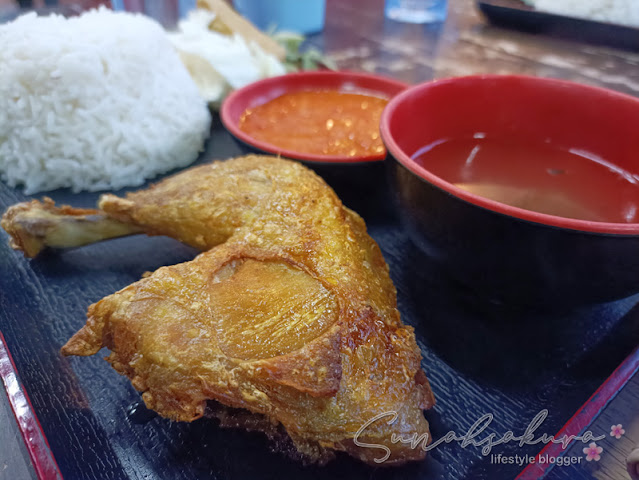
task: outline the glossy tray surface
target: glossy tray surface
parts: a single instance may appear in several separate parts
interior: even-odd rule
[[[399,468],[373,469],[344,456],[324,467],[305,466],[273,451],[263,435],[220,428],[215,420],[205,419],[191,423],[175,423],[149,414],[137,406],[140,398],[127,379],[118,375],[102,358],[107,352],[88,358],[64,359],[58,350],[84,322],[87,305],[139,279],[144,272],[193,258],[195,251],[167,238],[132,237],[59,253],[51,252],[31,262],[9,248],[4,232],[0,233],[0,330],[64,479],[240,479],[297,478],[302,479],[365,478],[492,479],[516,477],[522,466],[495,464],[475,446],[463,447],[457,442],[439,445],[424,462]],[[520,436],[537,413],[547,408],[549,415],[536,432],[555,434],[639,343],[639,311],[636,297],[573,312],[530,312],[508,308],[479,299],[456,285],[418,254],[397,223],[384,190],[382,171],[357,172],[357,183],[350,183],[351,170],[333,171],[335,186],[347,205],[359,211],[367,222],[370,234],[380,244],[398,290],[399,306],[404,322],[413,325],[424,357],[423,364],[439,403],[427,414],[435,441],[452,431],[461,436],[486,413],[494,418],[480,438],[492,433],[502,437],[509,429]],[[199,163],[238,155],[241,151],[215,118],[217,126]],[[49,193],[56,202],[92,207],[99,195],[93,193],[73,194],[65,190]],[[521,447],[513,442],[493,448],[492,453],[534,455],[541,450],[540,444]],[[0,209],[31,198],[2,184],[0,188]]]
[[[630,50],[639,51],[639,29],[628,26],[548,13],[536,10],[520,0],[477,0],[478,7],[490,21],[497,25],[531,32],[547,34],[557,37]]]

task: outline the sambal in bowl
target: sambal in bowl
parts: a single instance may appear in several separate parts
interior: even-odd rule
[[[224,101],[221,110],[221,120],[229,132],[238,140],[250,149],[278,155],[311,163],[326,163],[330,164],[372,162],[385,160],[386,150],[381,139],[379,124],[382,112],[389,100],[408,86],[396,80],[370,74],[338,71],[313,71],[295,73],[269,78],[253,83],[234,92]]]

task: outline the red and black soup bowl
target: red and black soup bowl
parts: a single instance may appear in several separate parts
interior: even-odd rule
[[[615,300],[639,292],[639,99],[616,92],[559,80],[519,76],[473,76],[440,80],[411,87],[391,100],[381,118],[381,135],[387,149],[391,187],[402,221],[412,239],[426,255],[442,265],[447,273],[492,301],[546,307],[571,307]],[[554,177],[566,178],[573,197],[565,201],[562,183]],[[469,188],[465,180],[478,180],[477,188]],[[505,197],[493,197],[496,185]],[[556,152],[569,157],[566,163],[556,157]]]

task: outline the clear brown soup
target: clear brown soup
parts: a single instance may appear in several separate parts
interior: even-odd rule
[[[547,214],[570,218],[600,222],[633,223],[639,221],[639,177],[597,156],[574,149],[561,149],[546,143],[533,143],[517,141],[507,138],[492,138],[477,134],[472,138],[445,140],[428,145],[419,150],[413,157],[417,162],[442,179],[474,194],[516,207]]]

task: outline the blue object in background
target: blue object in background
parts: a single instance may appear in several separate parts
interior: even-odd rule
[[[387,18],[397,21],[411,23],[426,23],[441,22],[445,21],[447,14],[447,6],[448,0],[385,0],[385,14]]]
[[[279,31],[290,31],[308,34],[320,32],[324,28],[325,12],[325,0],[234,0],[233,3],[236,10],[260,29],[264,31],[274,28]]]

